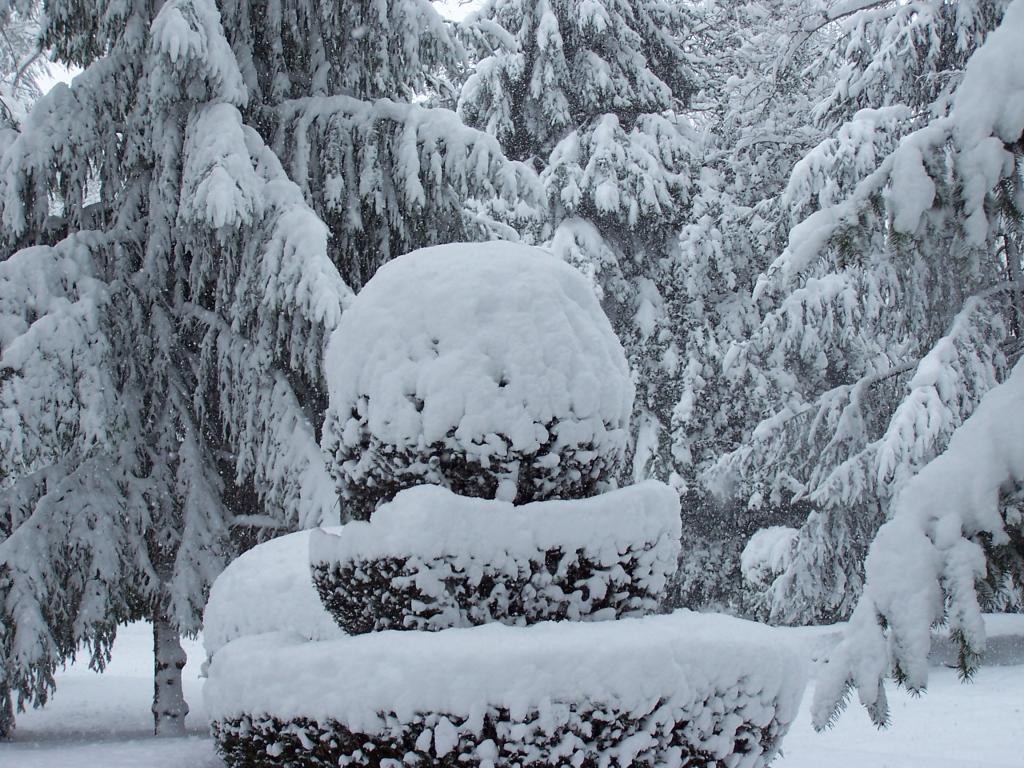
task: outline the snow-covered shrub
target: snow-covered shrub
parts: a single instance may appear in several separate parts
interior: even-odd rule
[[[511,624],[529,624],[546,620],[609,619],[657,611],[667,583],[676,569],[679,550],[680,522],[678,494],[668,486],[652,481],[583,500],[538,502],[517,507],[507,502],[462,497],[438,486],[421,486],[400,492],[395,499],[377,510],[370,522],[350,522],[338,535],[316,530],[309,544],[313,578],[326,608],[345,631],[354,634],[390,629],[435,630],[500,621]]]
[[[375,508],[404,488],[426,483],[442,485],[462,495],[525,503],[545,499],[586,497],[608,488],[624,453],[634,389],[622,348],[587,281],[578,271],[543,251],[523,245],[495,242],[431,247],[402,256],[381,268],[353,301],[329,342],[325,367],[330,401],[322,440],[349,517],[367,520]]]
[[[279,537],[255,546],[230,563],[215,581],[203,614],[203,640],[208,656],[212,657],[220,648],[239,637],[285,630],[295,632],[310,640],[333,639],[343,634],[325,610],[311,581],[307,555],[312,531],[306,530]],[[339,531],[338,526],[322,530]]]
[[[351,519],[340,534],[313,532],[307,557],[324,606],[350,636],[312,641],[308,631],[238,637],[220,648],[211,660],[206,700],[219,750],[230,766],[524,766],[635,766],[760,768],[773,756],[798,704],[803,685],[799,656],[770,638],[770,630],[733,619],[680,613],[652,618],[677,563],[681,526],[678,492],[657,480],[614,491],[614,472],[623,455],[634,386],[621,348],[584,275],[540,250],[506,243],[425,248],[382,267],[345,312],[326,354],[330,401],[322,442]]]
[[[221,650],[211,664],[204,696],[221,754],[233,768],[268,765],[352,766],[637,766],[753,768],[767,764],[797,711],[805,679],[800,655],[766,627],[731,618],[682,611],[671,615],[589,624],[566,622],[510,628],[499,624],[437,632],[386,632],[312,644],[286,632],[240,639]]]

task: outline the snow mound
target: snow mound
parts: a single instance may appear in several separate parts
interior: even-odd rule
[[[502,241],[429,247],[395,259],[378,270],[344,314],[328,345],[325,370],[330,393],[323,442],[351,516],[363,519],[400,489],[423,483],[443,485],[463,494],[523,503],[550,498],[587,496],[603,490],[623,456],[634,390],[624,352],[585,277],[569,265],[536,248]]]
[[[733,768],[754,768],[770,760],[797,711],[806,679],[802,658],[779,633],[763,625],[722,616],[682,611],[669,615],[595,623],[543,623],[524,628],[496,624],[436,632],[385,632],[311,643],[294,634],[280,633],[239,639],[220,651],[212,662],[203,695],[222,753],[231,765],[268,754],[297,761],[314,752],[328,764],[367,765],[394,755],[394,764],[553,765],[685,765],[694,756],[701,766],[720,759]]]
[[[782,526],[772,526],[755,531],[741,553],[741,571],[745,580],[756,587],[767,587],[775,578],[789,567],[792,558],[793,546],[798,533],[798,529]]]
[[[313,585],[308,562],[309,541],[312,531],[301,531],[265,542],[244,553],[227,567],[214,582],[204,614],[203,639],[207,654],[210,658],[228,643],[240,637],[290,629],[306,639],[333,639],[343,635],[323,606]],[[324,530],[339,531],[339,526]]]
[[[668,581],[676,570],[680,547],[680,507],[677,492],[661,482],[648,482],[582,500],[550,500],[516,507],[507,502],[463,497],[437,486],[420,486],[403,491],[375,512],[370,522],[351,522],[337,535],[317,530],[309,541],[314,581],[327,608],[345,630],[352,634],[389,629],[438,629],[497,621],[519,624],[554,619],[608,619],[657,611]]]

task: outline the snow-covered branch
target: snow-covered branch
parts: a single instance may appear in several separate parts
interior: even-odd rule
[[[883,682],[890,674],[913,691],[923,691],[927,685],[931,627],[946,622],[961,647],[961,671],[968,676],[984,647],[985,633],[975,584],[986,575],[986,557],[979,538],[983,533],[997,543],[1007,539],[1006,523],[1000,512],[1000,492],[1024,480],[1024,363],[1018,363],[1009,377],[986,395],[972,416],[954,433],[946,450],[917,474],[900,492],[892,519],[881,527],[868,553],[864,593],[838,647],[831,653],[816,688],[813,716],[817,728],[830,724],[854,686],[875,722],[883,725],[889,718]]]

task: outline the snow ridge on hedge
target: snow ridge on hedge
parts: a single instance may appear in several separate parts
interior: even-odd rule
[[[280,723],[339,724],[352,733],[396,739],[395,729],[414,722],[422,731],[408,735],[420,751],[398,765],[449,756],[452,764],[505,765],[537,758],[543,764],[578,765],[585,759],[621,766],[648,764],[680,767],[688,754],[705,753],[718,765],[743,768],[765,764],[796,714],[806,678],[801,655],[769,627],[728,617],[680,611],[670,615],[594,623],[543,623],[524,628],[495,625],[437,632],[385,632],[314,643],[286,632],[239,639],[219,651],[211,665],[203,697],[223,747],[232,730],[272,718]],[[601,712],[611,723],[620,718],[630,724],[599,754],[572,726],[581,710]],[[485,721],[521,724],[504,730],[505,739],[497,744],[487,736]],[[562,744],[531,753],[530,745],[559,732],[568,734]],[[369,764],[358,754],[345,764]],[[435,715],[431,730],[422,713]],[[310,752],[319,746],[308,737]]]
[[[310,640],[335,639],[344,635],[325,610],[313,585],[308,562],[309,541],[313,531],[306,530],[276,538],[256,546],[233,561],[213,583],[203,617],[203,642],[209,658],[236,638],[284,630],[292,631]],[[340,531],[341,527],[323,529],[330,532]]]
[[[370,522],[353,522],[339,529],[320,529],[310,533],[310,562],[333,562],[410,555],[428,559],[464,554],[477,560],[494,564],[510,558],[526,558],[537,551],[558,548],[568,551],[584,549],[612,562],[635,542],[648,542],[659,545],[659,559],[674,560],[679,548],[680,526],[678,493],[664,483],[652,480],[582,500],[553,500],[517,506],[504,501],[463,497],[439,486],[425,485],[407,489],[376,511]]]
[[[553,500],[517,506],[501,501],[463,497],[437,486],[421,486],[405,490],[375,512],[370,522],[350,522],[338,535],[315,530],[309,542],[314,581],[327,608],[346,631],[356,633],[389,629],[438,629],[497,621],[519,624],[552,619],[608,619],[657,611],[667,583],[676,569],[680,548],[680,510],[677,492],[661,482],[648,482],[582,500]]]

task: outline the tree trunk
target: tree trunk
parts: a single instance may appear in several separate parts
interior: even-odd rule
[[[15,716],[13,699],[11,689],[5,684],[0,681],[0,741],[10,738],[13,732],[15,725]]]
[[[186,655],[182,647],[177,629],[158,611],[153,621],[155,674],[154,679],[154,695],[152,709],[154,717],[154,731],[157,736],[179,736],[185,734],[185,718],[189,710],[183,695],[182,682],[182,671],[186,662]]]
[[[1013,332],[1019,336],[1022,329],[1022,321],[1024,313],[1024,297],[1020,283],[1022,279],[1020,257],[1016,244],[1007,233],[1004,237],[1006,252],[1006,257],[1009,276],[1010,280],[1018,284],[1012,291],[1013,316],[1011,321]]]

